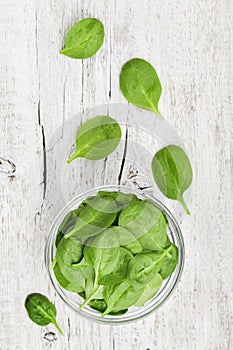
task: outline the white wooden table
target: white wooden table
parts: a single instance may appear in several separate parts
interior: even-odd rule
[[[233,123],[232,119],[233,73],[232,58],[233,38],[233,3],[229,0],[192,0],[188,1],[170,0],[159,1],[153,0],[136,1],[116,0],[22,1],[0,0],[0,23],[0,144],[0,217],[1,227],[0,350],[37,350],[41,349],[80,350],[233,350],[233,253],[232,217],[233,209]],[[117,327],[97,325],[79,317],[64,305],[55,293],[50,283],[44,265],[43,252],[51,220],[44,202],[51,191],[49,173],[58,171],[51,155],[53,151],[49,144],[56,130],[67,120],[86,108],[106,103],[125,102],[119,90],[118,79],[121,66],[132,57],[141,57],[149,60],[156,68],[162,81],[163,91],[160,109],[181,137],[190,155],[194,170],[191,208],[192,216],[184,219],[181,226],[184,235],[186,250],[185,270],[176,292],[168,302],[151,316],[134,324]],[[95,57],[82,62],[59,55],[68,29],[78,20],[88,16],[97,17],[103,21],[106,33],[105,44]],[[27,294],[36,291],[45,294],[56,304],[58,311],[58,321],[64,331],[64,337],[46,333],[55,331],[52,325],[41,329],[29,320],[24,309],[24,300]],[[79,186],[90,187],[96,185],[92,165],[83,162],[82,174],[73,173],[73,181],[78,181]],[[104,170],[104,160],[98,163],[99,175]]]

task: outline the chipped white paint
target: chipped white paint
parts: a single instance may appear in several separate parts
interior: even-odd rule
[[[1,309],[0,330],[0,350],[32,350],[37,349],[82,350],[233,350],[233,303],[232,214],[233,210],[232,189],[233,126],[232,121],[233,70],[232,63],[233,31],[233,5],[230,0],[182,1],[177,0],[153,1],[149,0],[139,1],[112,0],[26,1],[1,0],[0,23],[0,119],[1,141],[0,156],[4,161],[4,169],[0,167],[1,277],[0,300]],[[57,171],[48,142],[57,128],[66,120],[88,107],[111,102],[125,102],[118,88],[118,77],[121,65],[128,59],[136,56],[146,58],[156,66],[164,88],[161,104],[161,111],[175,128],[189,151],[195,173],[191,208],[192,216],[184,220],[182,224],[186,247],[186,264],[182,280],[172,299],[149,318],[131,325],[111,327],[94,324],[78,317],[59,300],[48,280],[43,261],[43,250],[51,219],[45,211],[45,201],[50,189],[48,174],[49,167]],[[68,28],[76,21],[87,16],[96,16],[104,22],[106,33],[105,44],[95,57],[83,62],[70,59],[59,55]],[[64,337],[49,332],[56,332],[52,326],[41,329],[28,320],[23,305],[26,294],[34,291],[42,292],[55,302],[59,311],[58,320],[64,330]],[[101,160],[96,167],[87,162],[83,162],[82,173],[72,172],[73,179],[81,187],[97,185],[103,173],[105,164]]]

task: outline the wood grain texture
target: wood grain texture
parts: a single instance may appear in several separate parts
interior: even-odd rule
[[[36,349],[79,350],[233,350],[233,260],[232,256],[233,168],[233,69],[232,65],[233,31],[233,4],[231,0],[165,1],[82,0],[56,1],[52,0],[28,1],[1,0],[0,23],[0,127],[1,133],[0,172],[1,272],[0,304],[1,308],[0,350],[32,350]],[[118,79],[121,66],[131,57],[141,57],[151,61],[158,71],[163,87],[163,93],[160,108],[162,113],[177,130],[190,154],[195,174],[193,188],[191,208],[192,215],[184,220],[181,227],[185,238],[186,262],[183,277],[173,297],[160,309],[148,318],[130,325],[114,327],[95,324],[78,317],[62,303],[53,290],[45,270],[43,258],[44,245],[52,219],[46,202],[51,190],[52,173],[58,171],[50,142],[55,132],[65,121],[89,107],[111,102],[126,102],[119,90]],[[78,19],[92,15],[103,21],[106,33],[105,44],[94,58],[81,62],[59,55],[67,31]],[[58,308],[58,321],[65,333],[64,337],[59,336],[52,325],[41,329],[27,319],[23,304],[26,295],[35,291],[48,295]],[[82,173],[77,173],[74,168],[69,177],[77,186],[77,191],[99,185],[103,178],[105,162],[100,160],[96,165],[82,161]],[[61,130],[59,140],[61,148],[63,135]]]

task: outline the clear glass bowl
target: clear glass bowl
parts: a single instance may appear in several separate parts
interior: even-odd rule
[[[171,213],[162,203],[152,196],[144,193],[140,190],[138,190],[124,186],[119,186],[104,186],[92,189],[75,197],[63,208],[54,221],[51,227],[45,248],[45,263],[51,281],[57,293],[67,305],[81,316],[93,321],[108,324],[118,324],[129,323],[145,317],[150,314],[164,303],[173,292],[179,281],[182,273],[184,262],[184,244],[181,231],[175,219]],[[126,314],[119,316],[108,315],[103,318],[99,312],[92,309],[88,306],[80,309],[83,299],[78,294],[70,292],[62,288],[57,281],[52,268],[52,262],[56,253],[55,241],[58,227],[66,214],[80,205],[83,200],[90,196],[95,196],[99,190],[106,191],[114,191],[128,193],[137,195],[141,199],[150,199],[156,207],[163,211],[166,216],[168,223],[168,234],[170,241],[178,247],[179,255],[178,263],[174,272],[163,283],[158,293],[142,307],[131,307]]]

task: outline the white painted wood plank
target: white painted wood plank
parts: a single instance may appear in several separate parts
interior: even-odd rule
[[[0,113],[1,143],[0,156],[16,165],[16,172],[0,173],[2,239],[1,244],[2,269],[0,345],[0,349],[48,349],[153,350],[229,350],[233,349],[232,254],[232,168],[233,150],[232,101],[233,83],[232,62],[233,10],[231,1],[148,1],[75,1],[26,1],[16,2],[2,0],[0,16],[0,56]],[[161,111],[178,131],[188,149],[195,172],[191,210],[192,216],[184,220],[181,227],[184,233],[187,257],[183,278],[172,299],[152,316],[135,324],[117,327],[100,326],[79,318],[58,299],[48,279],[43,262],[43,250],[52,216],[47,206],[53,178],[50,174],[58,170],[53,155],[54,150],[48,147],[55,131],[62,123],[88,107],[110,102],[125,102],[119,90],[118,79],[120,69],[124,62],[133,57],[142,57],[151,61],[158,71],[164,88],[161,104]],[[77,20],[87,16],[96,16],[104,22],[106,34],[105,44],[96,56],[84,62],[69,59],[58,54],[67,31]],[[28,320],[23,306],[24,298],[34,290],[48,295],[57,304],[59,321],[66,334],[51,343],[42,339],[45,333],[55,329],[51,326],[41,329]],[[67,184],[71,181],[83,189],[100,184],[105,162],[92,163],[83,161],[81,174],[76,163],[67,177]],[[107,169],[106,176],[115,176]],[[68,196],[72,195],[72,190],[68,189]],[[88,116],[84,115],[77,125]],[[62,130],[60,143],[62,147]]]

